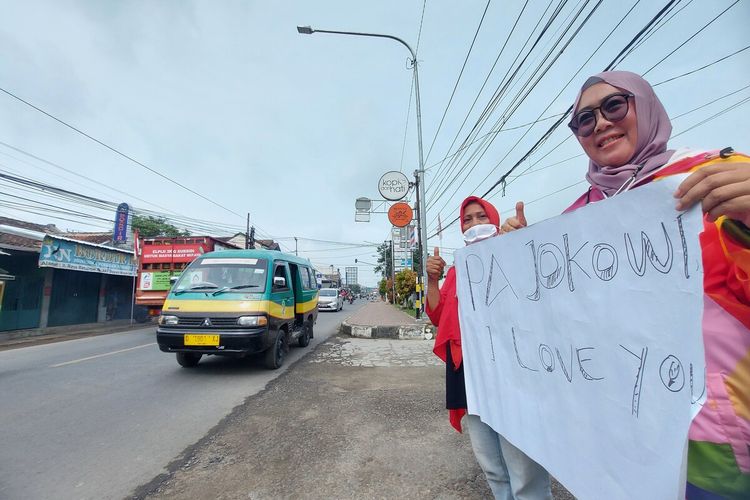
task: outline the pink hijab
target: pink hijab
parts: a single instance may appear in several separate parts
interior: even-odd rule
[[[608,196],[612,196],[632,177],[634,172],[640,167],[636,175],[636,182],[667,163],[674,150],[667,150],[667,143],[672,131],[671,123],[665,109],[649,83],[639,75],[625,71],[610,71],[600,73],[588,79],[579,92],[574,105],[574,113],[578,108],[581,94],[592,85],[603,82],[633,94],[635,102],[637,129],[637,142],[634,155],[627,164],[616,166],[599,165],[590,160],[586,178],[593,187],[597,188]]]

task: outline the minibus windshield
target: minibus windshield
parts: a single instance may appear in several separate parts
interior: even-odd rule
[[[183,272],[173,289],[173,293],[179,294],[196,291],[215,294],[222,293],[261,293],[265,291],[267,279],[267,269],[268,263],[266,259],[244,258],[203,258],[195,261]]]

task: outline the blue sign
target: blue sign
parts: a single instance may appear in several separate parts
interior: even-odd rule
[[[127,203],[121,203],[117,208],[114,227],[113,240],[116,243],[123,243],[127,242],[128,236],[127,227],[128,229],[129,207]]]
[[[135,276],[136,268],[132,252],[113,249],[100,246],[46,236],[43,240],[39,260],[39,267],[52,267],[56,268],[116,275]]]

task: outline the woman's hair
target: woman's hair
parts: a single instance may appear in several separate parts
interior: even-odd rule
[[[633,157],[625,165],[598,165],[590,159],[587,179],[591,185],[610,195],[614,194],[637,170],[636,181],[667,163],[673,152],[666,149],[672,129],[670,120],[664,107],[649,83],[639,75],[625,71],[611,71],[597,74],[587,79],[578,94],[573,109],[577,112],[582,93],[590,87],[598,83],[606,83],[634,95],[637,129],[637,142]]]
[[[488,201],[475,196],[468,196],[462,203],[460,207],[460,215],[459,217],[460,227],[462,227],[464,214],[466,207],[472,203],[477,203],[483,208],[487,216],[492,224],[499,228],[500,224],[500,217],[496,208]]]

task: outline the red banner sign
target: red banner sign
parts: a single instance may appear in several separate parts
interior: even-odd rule
[[[203,245],[197,244],[179,244],[175,245],[143,245],[142,251],[141,262],[155,263],[160,262],[190,262],[207,251]]]

